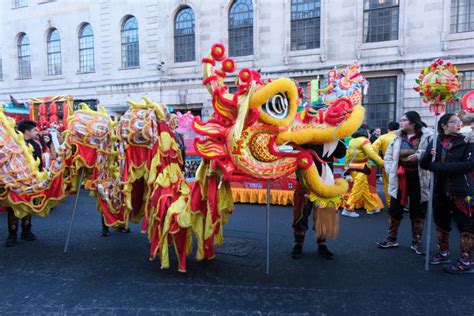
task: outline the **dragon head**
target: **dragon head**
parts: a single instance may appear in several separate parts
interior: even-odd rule
[[[237,91],[231,94],[224,82],[227,74],[235,71],[236,66],[233,60],[225,57],[225,47],[218,43],[212,47],[210,56],[203,59],[204,83],[211,95],[214,114],[205,124],[198,119],[194,121],[193,127],[198,134],[206,137],[194,140],[196,152],[202,157],[213,162],[213,169],[222,171],[224,179],[240,179],[245,176],[269,180],[274,180],[288,175],[300,169],[309,190],[320,197],[329,198],[339,196],[347,190],[347,183],[341,179],[336,180],[330,175],[322,180],[314,163],[314,158],[324,163],[323,157],[318,157],[313,151],[302,149],[299,145],[310,144],[324,144],[324,153],[332,154],[338,140],[350,136],[362,123],[364,116],[364,108],[360,105],[362,96],[360,88],[364,80],[358,71],[358,67],[354,65],[342,71],[336,71],[336,76],[324,92],[329,95],[336,93],[337,97],[323,109],[315,110],[308,108],[297,113],[300,91],[295,83],[287,78],[263,81],[259,72],[245,68],[238,73],[236,80]],[[221,69],[216,69],[216,62],[221,62]]]

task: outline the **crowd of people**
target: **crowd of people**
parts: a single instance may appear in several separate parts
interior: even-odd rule
[[[433,148],[433,133],[422,120],[417,112],[411,111],[404,113],[398,122],[390,122],[387,127],[387,132],[382,134],[382,128],[374,128],[371,132],[365,124],[351,136],[345,143],[341,142],[330,156],[326,157],[329,168],[333,168],[332,161],[345,157],[345,175],[352,184],[351,190],[344,198],[344,203],[341,215],[353,218],[359,217],[358,210],[363,209],[370,215],[378,214],[385,206],[376,191],[370,186],[368,177],[375,168],[371,168],[371,161],[381,168],[389,221],[387,236],[376,243],[380,249],[399,247],[398,232],[404,213],[408,211],[412,229],[412,239],[410,248],[418,255],[425,255],[421,241],[429,198],[433,199],[434,220],[436,227],[438,246],[438,251],[430,257],[430,264],[444,264],[445,271],[455,273],[474,273],[473,253],[474,249],[474,183],[473,179],[474,163],[474,118],[472,114],[459,115],[452,113],[445,114],[440,119],[437,127],[438,135],[435,148]],[[39,171],[49,168],[57,155],[57,145],[63,141],[53,128],[39,131],[37,124],[30,120],[24,120],[17,125],[17,130],[22,133],[26,143],[32,146],[34,158],[40,160]],[[306,199],[303,185],[296,183],[293,227],[295,243],[291,255],[296,259],[303,255],[303,245],[306,233],[309,227],[308,219],[312,213],[315,227],[318,220],[318,206]],[[12,209],[8,207],[8,237],[4,246],[11,247],[17,245],[17,236],[20,220],[15,215]],[[460,257],[453,262],[450,257],[449,240],[452,220],[457,224],[460,235]],[[21,239],[32,242],[36,237],[32,230],[31,215],[21,219]],[[316,235],[319,255],[332,260],[333,254],[327,247],[326,238]],[[308,145],[307,147],[322,156],[323,145]],[[179,134],[175,132],[177,141],[184,155],[184,143]],[[110,230],[103,222],[102,236],[110,236]],[[430,195],[430,174],[434,175],[433,196]],[[127,233],[131,231],[126,227],[119,227],[118,231]],[[176,130],[176,122],[172,121],[170,125],[172,131]],[[316,162],[316,166],[321,174],[321,162]]]
[[[340,215],[352,218],[360,217],[356,210],[364,209],[369,215],[378,214],[383,207],[383,203],[374,188],[370,187],[368,177],[375,170],[371,166],[371,161],[381,168],[389,220],[388,234],[376,244],[381,249],[399,247],[398,232],[404,213],[409,212],[412,235],[410,248],[418,255],[425,255],[422,243],[422,236],[429,199],[433,199],[433,212],[437,235],[438,251],[428,259],[431,265],[444,264],[445,271],[452,273],[474,273],[474,183],[473,179],[474,167],[474,114],[458,113],[447,113],[438,120],[436,148],[433,148],[433,134],[416,111],[410,111],[403,114],[398,122],[389,122],[386,133],[382,135],[381,128],[374,128],[371,132],[365,124],[345,142],[348,144],[339,146],[330,159],[345,157],[345,174],[352,183],[352,188],[345,198],[345,204]],[[312,210],[314,215],[317,208],[308,201],[305,203],[295,202],[293,227],[295,243],[291,255],[296,259],[303,255],[303,243],[305,234],[308,229],[308,218]],[[456,223],[460,234],[460,257],[456,260],[450,260],[449,241],[452,220]],[[319,254],[328,259],[334,258],[323,239],[317,238]],[[295,194],[295,201],[300,201],[305,192],[302,186],[298,184]],[[434,175],[433,195],[430,194],[430,175]],[[316,144],[313,149],[317,152],[320,146]],[[315,227],[318,220],[314,217]]]

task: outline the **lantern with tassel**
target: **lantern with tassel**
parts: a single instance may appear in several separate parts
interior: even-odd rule
[[[432,112],[437,116],[444,112],[447,103],[453,103],[459,99],[459,92],[461,88],[461,75],[453,64],[449,62],[445,63],[442,59],[436,59],[430,66],[421,71],[420,75],[416,80],[417,86],[413,87],[422,97],[424,103],[429,104],[431,113]]]

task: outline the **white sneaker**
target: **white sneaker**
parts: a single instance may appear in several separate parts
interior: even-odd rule
[[[380,209],[376,208],[378,209],[374,209],[373,211],[367,211],[368,216],[369,215],[372,215],[380,213]]]
[[[347,211],[345,208],[341,213],[341,215],[350,217],[355,218],[359,217],[359,214],[354,211],[353,212]]]

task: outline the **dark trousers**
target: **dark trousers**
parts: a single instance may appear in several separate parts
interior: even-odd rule
[[[293,225],[292,225],[294,233],[296,243],[303,243],[305,234],[309,227],[308,219],[313,211],[314,206],[312,202],[305,197],[305,192],[303,188],[300,183],[297,183],[294,195]],[[326,239],[318,238],[316,243],[321,244],[325,243]],[[313,229],[314,231],[314,224]]]
[[[16,235],[18,230],[18,226],[20,221],[20,219],[16,217],[14,213],[12,208],[7,208],[8,216],[7,215],[8,221],[8,231],[10,235]],[[27,232],[31,230],[31,215],[24,217],[21,221],[22,232]]]
[[[406,175],[407,190],[409,202],[410,219],[425,219],[427,206],[427,202],[421,202],[420,180],[417,173],[413,172],[408,172]],[[401,190],[399,188],[397,198],[391,197],[391,202],[388,214],[393,218],[399,221],[403,218],[404,209],[404,205],[401,204],[402,196]]]
[[[469,216],[460,211],[456,206],[453,200],[449,197],[445,195],[435,195],[433,213],[435,225],[444,231],[451,232],[451,223],[453,219],[461,233],[465,232],[474,233],[474,216]]]
[[[435,195],[434,204],[434,213],[433,213],[437,231],[438,246],[439,252],[444,252],[449,251],[449,237],[451,229],[451,223],[453,219],[460,233],[460,240],[461,258],[468,260],[471,257],[474,246],[474,217],[471,209],[471,216],[461,211],[456,205],[453,199],[443,194]]]
[[[406,180],[408,200],[412,230],[412,242],[416,243],[421,241],[421,239],[424,223],[425,215],[426,217],[427,202],[421,202],[420,180],[417,172],[408,172],[406,175]],[[402,190],[399,188],[397,198],[391,197],[390,207],[388,212],[390,217],[388,234],[388,238],[392,240],[397,240],[398,231],[404,212],[404,205],[402,205]]]

